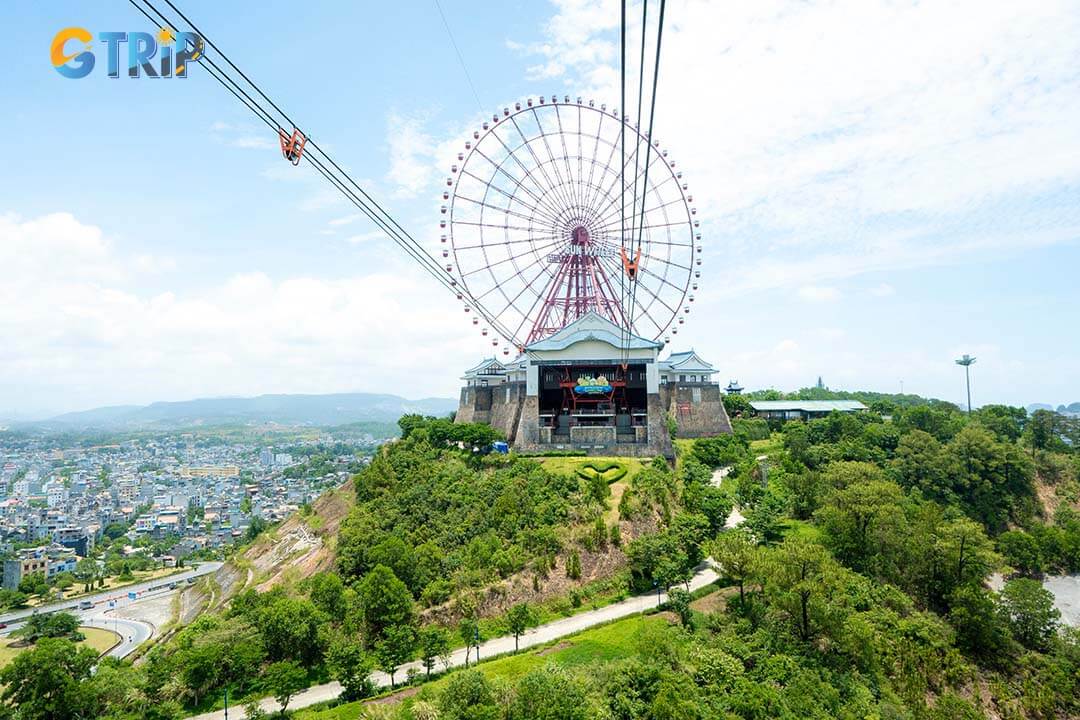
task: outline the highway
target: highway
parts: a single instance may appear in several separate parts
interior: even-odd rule
[[[6,635],[22,626],[30,615],[62,610],[73,614],[79,618],[82,625],[116,631],[120,636],[122,641],[107,654],[119,658],[125,657],[155,634],[156,628],[150,623],[116,616],[115,611],[129,607],[143,601],[180,591],[189,585],[189,581],[217,571],[223,564],[219,562],[204,562],[194,569],[157,579],[78,598],[57,602],[34,608],[29,608],[0,615],[0,622],[7,626],[0,630],[0,635]],[[79,606],[87,601],[92,604],[88,609]]]

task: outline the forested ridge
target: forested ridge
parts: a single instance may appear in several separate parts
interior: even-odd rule
[[[472,452],[493,440],[490,429],[425,418],[403,418],[401,441],[389,444],[354,480],[356,502],[336,537],[337,568],[264,592],[244,591],[223,612],[204,615],[147,654],[139,665],[108,660],[92,675],[93,658],[64,638],[45,638],[0,672],[7,717],[175,718],[212,705],[227,687],[235,698],[273,695],[286,704],[301,687],[333,678],[343,682],[346,703],[329,717],[462,718],[985,718],[1062,718],[1080,715],[1080,632],[1063,626],[1038,578],[1041,573],[1080,571],[1080,462],[1069,418],[995,405],[967,415],[944,403],[892,403],[883,395],[870,412],[765,428],[761,421],[735,420],[736,436],[678,442],[675,468],[660,458],[621,474],[602,466],[570,472],[552,460]],[[665,615],[624,633],[604,652],[528,656],[534,664],[505,672],[497,661],[422,684],[425,675],[438,673],[450,649],[498,634],[518,634],[549,617],[655,588],[671,588]],[[397,673],[396,682],[420,682],[419,694],[376,707],[354,701],[375,691],[368,678],[375,667],[392,673],[416,657],[424,661],[420,678]],[[684,584],[708,557],[722,580],[692,597]],[[737,529],[724,529],[733,505],[746,517]],[[999,594],[987,585],[994,571],[1009,578]],[[540,602],[553,587],[563,595]]]

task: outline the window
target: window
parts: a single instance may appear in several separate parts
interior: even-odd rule
[[[679,382],[686,382],[686,375],[682,374],[680,374],[679,377]]]

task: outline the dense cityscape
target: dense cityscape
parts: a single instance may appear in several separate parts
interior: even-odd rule
[[[51,596],[65,589],[73,590],[134,572],[183,566],[190,557],[213,558],[227,547],[289,516],[328,488],[340,484],[358,469],[377,442],[370,434],[342,442],[329,432],[270,446],[251,441],[235,441],[211,433],[178,432],[92,444],[76,435],[0,436],[0,551],[3,555],[3,582],[5,605],[19,604],[22,595]]]

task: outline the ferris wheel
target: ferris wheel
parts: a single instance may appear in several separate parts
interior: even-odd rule
[[[474,323],[495,347],[504,340],[504,355],[546,337],[590,311],[639,336],[669,342],[689,312],[700,277],[701,251],[699,224],[688,187],[669,154],[616,111],[588,100],[552,97],[527,100],[492,116],[465,144],[447,179],[441,209],[441,257]]]

